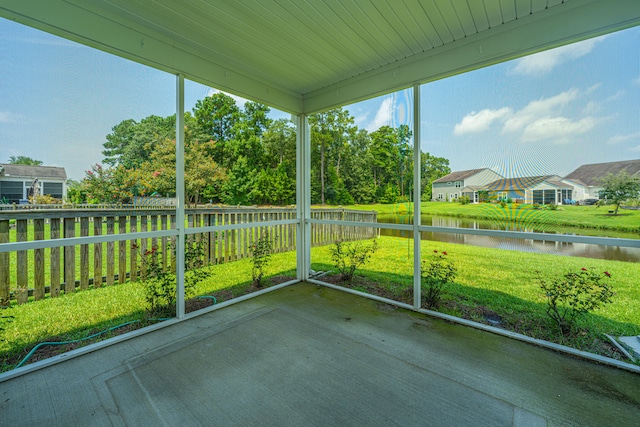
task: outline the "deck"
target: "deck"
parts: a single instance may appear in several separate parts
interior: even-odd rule
[[[636,425],[640,417],[640,375],[585,361],[494,334],[446,322],[325,287],[304,283],[289,286],[104,348],[0,383],[0,424],[15,426],[55,425],[66,426],[161,426],[339,426],[352,425],[380,426],[399,425],[459,426]]]

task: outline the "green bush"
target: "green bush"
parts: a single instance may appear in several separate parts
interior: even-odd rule
[[[263,283],[263,277],[265,273],[265,269],[270,261],[272,253],[272,241],[269,236],[268,232],[267,232],[259,238],[258,241],[251,246],[252,275],[253,283],[258,288],[262,287]]]
[[[574,328],[576,320],[591,311],[611,302],[614,295],[611,285],[604,280],[611,277],[609,272],[598,273],[590,271],[586,268],[582,268],[578,273],[572,272],[565,273],[562,277],[546,280],[541,276],[540,272],[536,272],[539,284],[547,299],[547,307],[546,312],[559,328],[563,334],[570,334]]]
[[[422,302],[425,307],[431,309],[437,308],[440,303],[443,290],[446,285],[455,279],[457,272],[455,265],[449,260],[447,252],[434,250],[429,260],[423,260],[421,264],[421,274]]]
[[[50,195],[40,195],[36,196],[32,196],[28,198],[31,204],[45,205],[56,204],[61,204],[64,202],[60,199],[58,199]]]
[[[458,200],[460,204],[465,205],[469,204],[470,203],[470,199],[469,196],[461,196]]]
[[[366,245],[361,241],[346,243],[340,240],[336,241],[330,249],[331,258],[334,262],[336,267],[341,274],[342,280],[351,284],[356,269],[366,264],[377,249],[377,239],[372,239],[370,244]]]
[[[177,281],[175,273],[162,265],[159,260],[161,251],[153,247],[141,254],[141,259],[147,269],[147,277],[144,282],[145,296],[148,314],[153,317],[171,316],[175,314],[176,302],[176,287]],[[203,260],[204,250],[204,241],[200,240],[194,243],[188,241],[185,247],[185,275],[184,280],[185,298],[191,298],[194,294],[196,285],[211,274],[203,268],[206,266]],[[133,249],[138,249],[137,245],[133,244]],[[175,253],[175,246],[171,251]]]

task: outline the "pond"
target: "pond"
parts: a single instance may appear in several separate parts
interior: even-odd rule
[[[454,233],[422,232],[422,239],[442,242],[464,244],[485,247],[554,254],[591,258],[635,262],[640,262],[640,248],[633,248],[625,247],[526,239],[504,238]],[[421,224],[427,226],[518,231],[554,234],[558,233],[588,236],[639,239],[638,233],[566,227],[553,227],[552,231],[546,226],[524,228],[516,222],[484,220],[422,215]],[[405,217],[394,215],[378,215],[378,222],[384,223],[407,224],[412,222]],[[409,237],[413,234],[408,231],[380,229],[381,235],[403,237]]]

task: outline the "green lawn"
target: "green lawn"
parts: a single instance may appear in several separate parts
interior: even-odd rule
[[[493,312],[503,319],[503,327],[535,337],[570,345],[580,349],[613,356],[603,345],[602,332],[617,335],[640,335],[640,289],[636,280],[640,275],[640,264],[503,250],[427,241],[422,241],[423,258],[434,250],[447,251],[458,268],[458,278],[446,290],[441,311],[486,323],[485,314]],[[11,322],[5,322],[4,341],[0,342],[0,353],[5,363],[15,363],[18,356],[24,356],[36,343],[54,338],[58,340],[77,339],[131,320],[144,318],[145,303],[143,285],[139,283],[128,283],[89,290],[13,307],[1,313],[14,316]],[[582,332],[573,338],[563,337],[549,322],[545,313],[545,299],[535,280],[535,270],[541,270],[547,275],[560,275],[568,271],[578,271],[583,267],[611,273],[615,294],[613,303],[586,317],[578,326]],[[380,248],[370,263],[357,272],[353,287],[362,291],[384,295],[400,301],[410,302],[413,284],[412,273],[412,240],[393,237],[380,237]],[[211,294],[224,295],[221,290],[232,289],[236,295],[242,293],[251,280],[251,261],[247,259],[209,267],[210,278],[198,284],[196,295]],[[295,276],[295,252],[273,255],[267,274]],[[334,268],[328,246],[312,248],[312,270],[332,272]]]

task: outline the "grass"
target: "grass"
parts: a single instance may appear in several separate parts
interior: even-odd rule
[[[2,310],[0,314],[13,317],[0,324],[5,329],[0,337],[0,360],[2,360],[2,371],[10,369],[38,343],[46,341],[67,341],[82,338],[103,330],[134,320],[141,321],[139,327],[151,323],[147,320],[144,287],[143,282],[129,282],[124,284],[102,287],[32,302],[21,305],[14,304],[8,309]],[[218,297],[218,301],[242,294],[251,289],[251,259],[244,259],[235,262],[206,267],[210,276],[196,286],[195,295],[212,295],[224,290],[224,297]],[[288,253],[274,254],[267,268],[268,277],[279,276],[288,276],[295,279],[295,252]]]
[[[498,316],[502,327],[534,337],[613,357],[619,357],[601,337],[604,332],[615,336],[640,334],[640,289],[637,285],[637,279],[640,275],[640,264],[617,261],[602,260],[494,249],[455,244],[426,241],[422,241],[423,258],[434,250],[446,250],[458,269],[458,275],[454,283],[446,287],[442,305],[439,311],[489,324],[488,315]],[[612,303],[586,316],[578,322],[578,333],[574,336],[565,336],[551,323],[546,314],[546,300],[536,281],[536,269],[548,276],[559,276],[569,271],[578,271],[583,267],[612,273],[615,295]],[[359,275],[351,287],[369,293],[381,295],[412,304],[412,250],[407,247],[409,239],[382,237],[380,249],[368,265],[355,274]],[[333,270],[327,246],[315,250],[312,258],[314,270]]]
[[[536,225],[546,225],[550,227],[561,226],[640,233],[640,210],[620,210],[618,215],[609,214],[609,207],[583,206],[559,206],[555,211],[547,208],[534,209],[532,205],[516,204],[509,204],[504,208],[498,204],[488,203],[463,205],[459,203],[449,202],[422,202],[421,211],[423,215],[429,215],[448,216],[462,218],[483,219],[520,225],[525,227]],[[395,204],[351,205],[344,208],[362,210],[376,210],[380,216],[394,215],[402,218],[410,216],[413,211],[413,204],[408,202]]]
[[[440,311],[486,323],[488,315],[498,316],[502,327],[534,337],[613,357],[620,357],[602,338],[603,333],[618,335],[640,335],[640,287],[636,286],[640,273],[640,264],[486,248],[428,241],[421,241],[423,258],[435,249],[447,251],[459,270],[455,283],[447,286]],[[143,283],[135,282],[83,291],[22,305],[15,305],[1,313],[14,318],[4,322],[4,341],[0,341],[0,356],[3,361],[3,370],[10,369],[36,344],[43,341],[77,339],[131,320],[145,319],[145,307]],[[613,303],[585,317],[578,323],[578,333],[574,336],[563,336],[549,321],[545,312],[545,299],[535,280],[535,271],[540,270],[547,275],[561,275],[568,271],[576,271],[583,267],[610,272],[615,292]],[[410,303],[412,299],[413,241],[405,238],[381,237],[378,251],[367,265],[357,271],[352,288]],[[197,286],[196,295],[214,294],[229,297],[251,290],[251,260],[244,260],[207,267],[211,275]],[[274,254],[267,271],[268,276],[295,276],[295,252]],[[336,280],[331,275],[335,271],[328,246],[312,248],[312,270],[330,272],[326,280]]]

